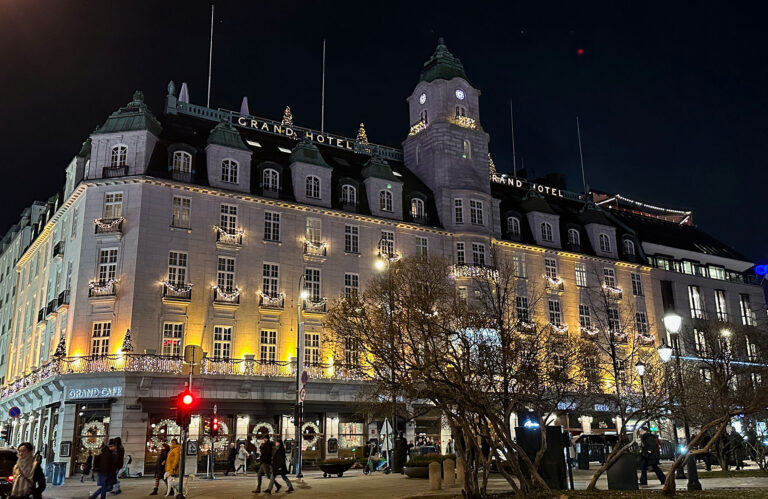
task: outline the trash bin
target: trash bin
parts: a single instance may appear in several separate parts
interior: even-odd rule
[[[63,485],[65,480],[66,474],[66,470],[67,462],[55,462],[49,464],[46,468],[46,479],[47,483],[57,486]]]
[[[629,452],[621,456],[612,466],[607,469],[608,490],[639,490],[638,484],[636,460],[636,454]]]
[[[578,469],[583,470],[590,470],[589,466],[590,462],[589,457],[589,448],[587,444],[579,445],[579,451],[577,455]]]

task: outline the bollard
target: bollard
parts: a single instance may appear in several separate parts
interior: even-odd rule
[[[465,482],[465,466],[462,458],[457,456],[456,467],[456,480],[460,486],[463,486]]]
[[[443,461],[443,475],[444,481],[446,486],[455,486],[455,465],[453,459],[447,459]]]
[[[429,480],[430,490],[441,490],[441,468],[440,463],[434,461],[429,464]]]

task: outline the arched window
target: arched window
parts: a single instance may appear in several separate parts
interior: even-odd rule
[[[466,109],[462,106],[456,106],[456,111],[455,118],[467,116],[466,115]]]
[[[222,174],[221,179],[222,181],[230,183],[238,183],[238,163],[235,161],[230,159],[226,159],[222,161],[221,174]]]
[[[267,168],[263,172],[263,182],[262,180],[264,190],[275,191],[279,191],[279,174],[276,170]]]
[[[382,190],[380,193],[380,211],[392,212],[393,208],[392,193],[386,190]]]
[[[549,242],[553,242],[553,232],[552,225],[547,222],[542,222],[540,226],[541,232],[541,237],[543,241]]]
[[[610,240],[608,235],[602,232],[599,236],[599,244],[601,252],[608,253],[611,251],[611,247]]]
[[[186,152],[182,151],[176,151],[173,155],[173,166],[172,164],[173,171],[184,173],[191,173],[191,162],[192,158],[190,154]]]
[[[357,205],[357,191],[355,187],[348,184],[343,184],[341,191],[341,200],[342,204],[349,205]]]
[[[306,188],[305,193],[308,198],[320,199],[320,180],[317,176],[306,176]]]
[[[425,209],[424,208],[424,204],[423,200],[418,198],[411,199],[411,214],[413,219],[420,219],[424,218]]]
[[[471,145],[469,141],[464,139],[463,144],[463,149],[462,158],[466,159],[470,159],[471,157]]]
[[[634,242],[628,239],[624,239],[623,243],[624,251],[625,255],[629,257],[634,256],[635,256],[635,247]]]
[[[428,116],[427,111],[425,108],[422,112],[421,110],[420,118],[421,116],[421,121],[426,125],[428,122]]]
[[[123,145],[117,145],[111,148],[111,153],[110,166],[113,167],[125,166],[127,159],[127,147]]]
[[[573,228],[572,228],[568,230],[568,243],[573,246],[580,246],[580,235],[578,230]]]
[[[519,237],[521,232],[519,219],[515,217],[507,217],[507,229],[510,236],[515,237]]]

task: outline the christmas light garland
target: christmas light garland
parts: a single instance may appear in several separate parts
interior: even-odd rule
[[[243,237],[245,233],[244,229],[240,228],[236,228],[231,231],[221,227],[217,225],[212,226],[216,232],[218,232],[220,238],[226,242],[230,242],[239,243],[238,239]]]
[[[322,242],[316,243],[308,239],[303,240],[307,246],[315,251],[320,251],[324,250],[327,246],[327,242]]]
[[[313,300],[309,298],[305,300],[306,309],[310,311],[317,310],[323,310],[326,304],[327,300],[326,298],[321,298],[318,300]]]
[[[273,296],[266,294],[261,290],[256,293],[261,296],[263,304],[267,306],[281,306],[283,303],[286,296],[284,292],[279,293],[277,296]]]
[[[117,279],[110,278],[104,281],[100,280],[93,280],[89,281],[89,289],[97,293],[107,293],[111,292],[113,285],[119,283]]]
[[[293,125],[293,116],[291,110],[289,106],[286,106],[281,123],[284,126],[292,127]]]
[[[164,419],[155,424],[152,432],[152,436],[150,440],[153,446],[157,449],[159,449],[163,443],[160,439],[160,431],[161,427],[165,426],[166,430],[165,434],[166,438],[166,442],[169,435],[181,435],[181,429],[174,419]]]
[[[466,265],[453,265],[452,270],[452,276],[455,278],[479,278],[496,280],[498,277],[498,270],[489,267]]]
[[[102,231],[109,231],[120,224],[125,220],[124,217],[117,217],[119,218],[109,219],[98,218],[93,221]]]
[[[548,323],[549,327],[553,330],[553,332],[560,334],[565,334],[568,332],[569,328],[567,324],[562,324],[560,325],[552,323]]]
[[[412,125],[409,131],[409,136],[413,136],[419,133],[427,128],[427,124],[422,120]]]
[[[469,117],[465,116],[459,116],[457,117],[449,117],[448,121],[458,126],[469,129],[473,130],[477,128],[477,124],[475,120]]]
[[[106,426],[100,421],[91,421],[84,425],[81,431],[81,442],[83,447],[89,450],[99,450],[103,444],[103,439],[106,435]],[[96,438],[96,441],[90,441],[89,438]],[[95,435],[90,432],[95,431]],[[97,439],[101,436],[101,440]]]
[[[580,328],[581,333],[586,334],[591,337],[593,337],[599,334],[599,330],[595,328],[591,328],[581,327]]]
[[[267,438],[277,434],[273,425],[267,422],[258,422],[254,424],[253,431],[253,436],[256,438],[262,437],[264,436],[263,432],[260,432],[261,429],[266,428],[267,432]]]
[[[554,277],[554,278],[547,275],[544,275],[545,280],[546,279],[548,287],[559,288],[563,286],[564,285],[564,281],[559,277]]]
[[[623,290],[621,288],[607,285],[606,283],[603,283],[602,286],[605,291],[613,297],[619,297],[623,294]]]
[[[646,345],[651,344],[655,342],[655,337],[652,335],[648,335],[641,333],[637,333],[636,338],[637,336],[637,338],[641,344]]]
[[[162,281],[162,285],[169,289],[173,292],[179,294],[184,294],[189,292],[194,284],[188,283],[182,283],[178,284],[167,280]]]
[[[217,284],[214,288],[217,295],[221,297],[223,300],[232,302],[236,300],[240,295],[240,288],[234,288],[234,290],[229,292],[223,291]]]
[[[357,134],[356,141],[357,143],[366,145],[369,144],[369,143],[364,123],[361,122],[359,126],[358,132]]]

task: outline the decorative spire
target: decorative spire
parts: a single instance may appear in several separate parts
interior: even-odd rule
[[[175,84],[172,79],[168,84],[167,91],[168,89],[168,95],[175,96],[176,86],[175,88]]]
[[[293,125],[293,118],[291,110],[289,106],[286,106],[283,116],[282,121],[282,125],[285,126],[292,127]]]
[[[369,143],[364,123],[361,122],[357,133],[356,142],[360,143],[361,144],[367,144]]]
[[[250,116],[250,114],[248,100],[247,96],[244,96],[242,100],[240,110],[240,114],[243,115]]]
[[[178,100],[181,102],[189,103],[189,92],[188,87],[186,82],[183,82],[182,85],[179,96]]]
[[[54,358],[62,358],[66,356],[66,343],[64,334],[60,335],[60,340],[53,355]]]
[[[498,174],[496,168],[495,164],[491,156],[490,152],[488,153],[489,169],[489,174],[491,178],[497,175]]]
[[[431,82],[437,79],[451,80],[453,78],[460,77],[467,81],[467,78],[461,61],[450,52],[446,47],[444,39],[440,37],[436,48],[429,60],[425,63],[421,73],[421,81]]]
[[[133,352],[134,350],[131,339],[130,329],[127,329],[125,335],[121,349],[121,352],[126,353]]]

